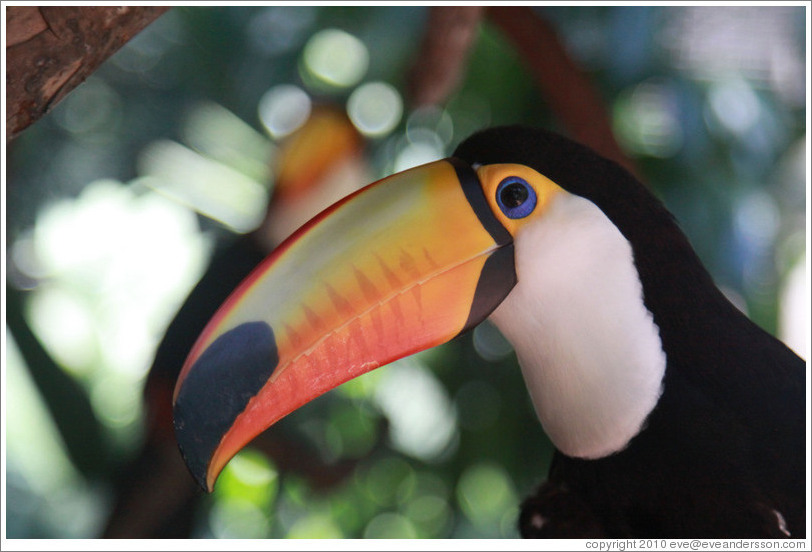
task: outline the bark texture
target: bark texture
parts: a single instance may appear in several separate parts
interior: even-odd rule
[[[63,98],[94,71],[109,57],[140,31],[166,11],[169,7],[137,7],[133,6],[109,7],[58,6],[44,7],[12,6],[6,9],[6,50],[7,58],[6,81],[7,89],[6,140],[9,141],[48,112]]]

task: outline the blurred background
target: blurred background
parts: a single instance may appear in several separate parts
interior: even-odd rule
[[[276,243],[324,205],[356,187],[396,171],[446,156],[472,131],[492,125],[520,122],[541,125],[590,141],[636,172],[673,212],[718,284],[743,312],[809,358],[809,288],[806,270],[806,15],[803,7],[535,7],[518,19],[497,9],[451,16],[423,7],[273,7],[174,7],[133,39],[53,110],[8,145],[6,175],[7,303],[4,400],[6,432],[6,529],[8,538],[183,537],[514,538],[520,502],[544,479],[552,450],[536,419],[510,346],[488,322],[449,343],[348,382],[286,418],[228,464],[211,496],[197,490],[176,453],[168,410],[174,376],[196,332],[229,289]]]

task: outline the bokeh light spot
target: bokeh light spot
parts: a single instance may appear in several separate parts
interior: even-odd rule
[[[516,498],[512,482],[503,468],[495,463],[487,462],[481,462],[473,465],[466,469],[461,476],[457,486],[457,497],[461,509],[474,525],[481,524],[499,524],[506,510],[516,503]]]
[[[395,162],[395,172],[399,172],[443,158],[443,152],[431,143],[411,143],[404,147],[398,155]]]
[[[375,401],[390,421],[390,434],[393,446],[405,454],[425,460],[436,458],[450,446],[456,436],[456,415],[450,400],[443,387],[433,374],[421,363],[412,357],[391,364],[376,391]]]
[[[76,376],[87,375],[98,353],[93,325],[94,317],[86,300],[79,294],[64,286],[49,285],[40,288],[30,299],[28,316],[35,330],[58,362]]]
[[[31,282],[27,282],[29,286],[21,287],[22,280],[30,281],[31,280],[35,281],[47,276],[42,262],[37,253],[35,246],[35,242],[32,230],[27,230],[21,234],[11,246],[8,252],[8,278],[19,289],[29,289]]]
[[[168,140],[159,140],[147,146],[140,156],[139,163],[141,172],[146,175],[139,182],[180,204],[191,208],[219,222],[236,232],[244,233],[255,229],[263,219],[267,203],[268,191],[263,184],[224,164],[206,157],[176,142]]]
[[[216,102],[202,101],[192,108],[182,125],[181,132],[185,143],[194,150],[211,159],[235,169],[258,182],[267,182],[270,178],[270,159],[274,146],[267,138],[229,110]]]
[[[709,104],[714,118],[729,132],[737,136],[743,135],[755,125],[760,115],[761,108],[760,101],[750,85],[741,79],[713,83],[709,93]]]
[[[268,486],[276,479],[277,474],[265,456],[250,449],[244,449],[241,453],[234,457],[229,463],[230,468],[234,477],[244,485],[256,487],[261,486]]]
[[[405,515],[423,532],[427,533],[427,536],[433,537],[440,533],[448,523],[451,517],[451,510],[446,500],[436,495],[422,495],[409,502],[404,511]]]
[[[51,496],[61,488],[63,489],[73,484],[78,476],[60,441],[59,433],[39,392],[33,381],[17,346],[7,326],[4,354],[5,358],[4,369],[6,388],[14,391],[7,393],[4,401],[6,432],[7,473],[10,477],[15,467],[26,480],[26,484],[44,496]],[[14,504],[9,504],[10,511],[14,509]]]
[[[438,137],[443,145],[450,144],[454,136],[454,125],[451,116],[446,110],[433,106],[423,106],[414,110],[409,116],[406,125],[406,130],[407,138],[411,141],[415,141],[414,133],[424,129],[429,129]]]
[[[115,428],[126,428],[139,421],[141,414],[141,396],[140,389],[133,380],[123,375],[109,373],[101,376],[94,384],[91,390],[91,403],[96,414],[106,425]]]
[[[278,492],[278,473],[274,467],[265,455],[249,447],[240,451],[226,466],[220,475],[215,490],[215,497],[219,500],[238,499],[249,502],[264,512],[269,511]]]
[[[614,107],[614,129],[624,148],[632,153],[664,158],[671,157],[679,151],[683,142],[683,133],[673,89],[666,83],[655,81],[646,81],[619,95]]]
[[[333,521],[329,515],[321,513],[314,513],[296,521],[288,532],[287,537],[293,539],[339,539],[345,537],[337,524]]]
[[[371,520],[364,531],[364,538],[373,539],[399,539],[416,538],[418,535],[413,523],[407,518],[402,515],[394,513],[382,513]]]
[[[270,531],[270,523],[262,509],[249,501],[233,497],[216,501],[209,514],[209,522],[213,533],[216,538],[268,538]]]
[[[763,191],[753,191],[736,202],[734,219],[736,232],[745,242],[748,246],[761,251],[774,241],[780,225],[780,212],[773,198]]]
[[[347,105],[348,116],[356,127],[362,134],[373,137],[383,136],[391,132],[400,121],[403,109],[403,102],[400,95],[396,89],[390,85],[382,82],[371,82],[358,87],[349,97]]]
[[[332,87],[343,88],[352,86],[358,83],[366,73],[369,62],[369,53],[363,42],[347,32],[337,29],[325,29],[315,34],[310,38],[305,46],[303,54],[304,69],[320,82]]]
[[[372,418],[354,403],[345,404],[340,402],[333,410],[327,428],[333,431],[338,442],[336,457],[342,457],[359,458],[369,453],[376,441],[377,429]]]
[[[495,362],[504,359],[513,352],[513,348],[509,341],[505,338],[496,326],[486,319],[474,329],[473,336],[473,341],[474,347],[478,354],[484,359],[488,361]]]
[[[279,139],[292,133],[306,122],[311,112],[311,99],[305,91],[295,85],[283,84],[274,87],[267,91],[261,98],[258,105],[259,119],[273,138]]]
[[[54,112],[55,121],[67,131],[76,135],[88,135],[95,132],[103,131],[102,136],[109,136],[109,131],[116,126],[121,116],[121,100],[115,90],[109,86],[100,77],[91,77],[73,93],[67,96],[64,101]]]
[[[380,460],[371,466],[364,479],[368,496],[376,503],[384,507],[393,506],[400,498],[398,491],[403,488],[403,483],[416,477],[413,468],[405,461],[396,457],[390,457]],[[413,484],[409,483],[406,487]]]

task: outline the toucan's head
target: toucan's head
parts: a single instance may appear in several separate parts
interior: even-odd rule
[[[544,311],[560,309],[555,298],[566,299],[566,285],[574,276],[561,265],[577,267],[585,241],[569,241],[573,235],[598,235],[594,256],[617,254],[632,259],[627,232],[635,232],[636,223],[602,226],[620,206],[643,217],[662,207],[623,170],[584,147],[549,132],[521,127],[505,127],[482,131],[462,143],[451,157],[399,173],[367,186],[326,209],[284,242],[236,289],[211,320],[187,358],[176,385],[174,403],[176,433],[185,460],[201,485],[210,490],[228,460],[262,431],[292,411],[339,384],[399,358],[445,342],[481,322],[496,310],[496,322],[516,347],[523,368],[544,361],[532,348],[542,339]],[[590,421],[573,432],[573,451],[595,446]],[[629,282],[629,293],[640,295],[639,280],[620,269],[590,277]],[[543,383],[524,373],[538,410],[544,399]],[[546,236],[557,256],[540,254],[528,236]],[[645,382],[649,403],[656,400],[662,373]],[[640,421],[624,412],[619,423],[639,427]],[[538,298],[551,293],[549,308]],[[576,199],[587,197],[592,207],[586,208]],[[583,210],[568,223],[561,219]],[[594,414],[606,419],[606,408]],[[567,381],[551,386],[560,391]],[[660,352],[658,343],[647,355]],[[595,211],[603,221],[591,221]],[[652,404],[639,407],[648,413]]]

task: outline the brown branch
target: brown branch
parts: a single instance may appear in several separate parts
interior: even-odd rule
[[[408,81],[410,89],[409,96],[414,107],[442,104],[457,87],[462,78],[469,52],[478,34],[478,25],[483,15],[484,7],[434,7],[429,10],[426,29],[416,62],[411,71]]]
[[[6,10],[7,98],[7,141],[12,139],[46,113],[130,39],[170,8],[164,7],[87,7],[71,6],[49,7],[25,7],[11,6]]]
[[[529,7],[433,7],[429,11],[425,34],[409,78],[410,96],[414,106],[443,104],[459,85],[464,73],[470,51],[477,36],[479,24],[484,17],[502,32],[515,48],[526,68],[534,78],[543,97],[552,112],[574,139],[592,148],[604,156],[635,172],[634,164],[620,148],[614,136],[606,106],[587,76],[567,52],[552,26]]]
[[[634,165],[618,145],[613,133],[609,116],[603,101],[587,77],[565,49],[553,28],[529,7],[489,7],[487,13],[488,19],[494,23],[513,44],[536,81],[553,112],[576,140],[590,147],[600,154],[636,173]]]

